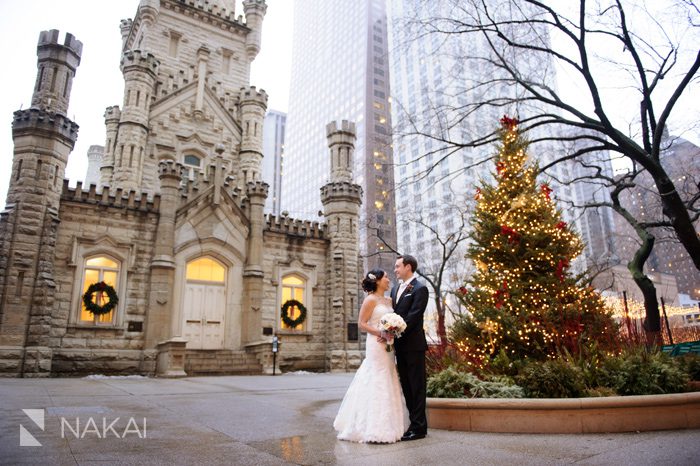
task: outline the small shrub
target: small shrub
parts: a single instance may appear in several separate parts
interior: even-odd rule
[[[610,379],[616,392],[621,395],[640,395],[674,393],[685,392],[689,378],[685,371],[680,367],[679,363],[669,356],[660,352],[648,352],[642,348],[620,357],[622,361],[616,362],[613,357],[606,364]]]
[[[472,374],[467,372],[462,372],[452,366],[430,377],[427,383],[427,393],[429,397],[452,398],[470,398],[474,397],[485,398],[522,398],[524,394],[522,388],[514,384],[512,379],[504,377],[489,381],[482,381]]]
[[[692,353],[690,353],[677,358],[678,361],[681,367],[689,376],[690,380],[695,381],[700,381],[700,355]]]
[[[472,387],[470,391],[474,397],[481,398],[524,398],[524,390],[519,386],[514,384],[512,379],[505,377],[500,377],[495,380],[480,381]]]
[[[560,358],[541,362],[533,362],[527,365],[516,378],[516,383],[523,388],[526,396],[536,398],[558,398],[579,397],[583,395],[585,388],[584,376],[580,368]]]
[[[450,398],[466,398],[470,397],[469,392],[470,389],[478,379],[474,374],[459,371],[452,367],[448,367],[440,372],[428,378],[427,385],[427,394],[429,397]]]

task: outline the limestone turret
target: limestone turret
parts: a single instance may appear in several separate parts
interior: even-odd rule
[[[267,106],[268,96],[264,90],[257,91],[255,86],[241,88],[240,99],[240,106],[242,133],[242,137],[240,154],[242,177],[242,182],[245,183],[259,181],[261,178],[263,150],[262,136],[263,122]]]
[[[58,43],[59,30],[55,30],[41,31],[37,47],[38,65],[37,78],[31,104],[32,108],[37,108],[52,113],[67,114],[68,105],[72,83],[76,70],[79,65],[82,51],[82,43],[74,38],[71,34],[67,33],[63,44]]]
[[[125,48],[133,23],[132,19],[122,19],[120,22],[120,29],[122,40],[122,48]]]
[[[348,323],[356,321],[354,309],[358,302],[357,287],[359,260],[359,217],[362,198],[362,187],[352,182],[352,172],[355,138],[355,126],[353,122],[342,121],[340,127],[334,122],[329,123],[326,128],[327,137],[331,160],[331,181],[321,188],[321,198],[324,208],[327,236],[330,241],[330,253],[334,272],[329,277],[329,289],[332,290],[331,329],[330,340],[332,344],[329,355],[329,365],[332,371],[347,371],[347,337],[346,328]]]
[[[99,185],[100,177],[100,168],[104,152],[104,147],[99,145],[91,145],[88,149],[87,155],[88,161],[88,165],[85,178],[85,186],[89,187],[91,185]]]
[[[106,131],[106,137],[100,172],[100,186],[108,186],[112,181],[114,166],[114,153],[118,131],[119,123],[121,116],[121,112],[119,106],[111,106],[106,109],[104,114]]]
[[[151,101],[158,73],[159,61],[150,53],[137,50],[124,51],[120,65],[125,81],[124,99],[119,122],[117,137],[113,155],[114,165],[111,187],[127,190],[137,190],[141,185],[142,171],[146,153],[146,147],[148,132],[148,121]]]
[[[247,26],[252,30],[246,37],[246,51],[250,62],[257,56],[260,49],[261,40],[262,24],[267,8],[267,6],[264,0],[246,0],[242,2]]]
[[[37,49],[38,70],[31,108],[15,112],[12,127],[14,146],[13,167],[6,204],[0,224],[0,321],[0,346],[24,346],[19,371],[26,376],[47,376],[51,369],[51,355],[50,344],[56,288],[54,273],[54,261],[59,207],[66,164],[77,138],[78,126],[65,116],[68,106],[73,77],[80,62],[82,44],[70,34],[66,34],[64,44],[58,44],[58,30],[51,30],[40,33]]]
[[[151,30],[156,23],[159,15],[160,7],[160,0],[141,0],[138,9],[138,16],[140,20],[139,36],[144,39],[137,45],[142,50],[149,50],[151,44],[147,42],[153,37]]]

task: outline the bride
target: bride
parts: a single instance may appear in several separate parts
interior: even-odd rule
[[[393,312],[390,298],[384,298],[384,293],[390,288],[390,280],[383,270],[373,270],[363,279],[362,288],[368,293],[361,306],[358,322],[359,328],[369,334],[366,340],[366,356],[354,377],[345,395],[333,425],[338,434],[338,439],[364,443],[392,443],[400,440],[407,427],[407,411],[396,369],[394,351],[386,352],[385,334],[379,330],[379,321],[382,315]]]

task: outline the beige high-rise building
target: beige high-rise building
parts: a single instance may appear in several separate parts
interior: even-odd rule
[[[78,136],[78,125],[66,117],[73,79],[81,61],[82,44],[70,34],[60,43],[56,29],[39,34],[37,80],[30,108],[15,112],[12,130],[15,148],[6,208],[0,216],[0,375],[34,377],[96,373],[133,373],[166,376],[215,373],[260,373],[273,371],[273,336],[280,338],[276,369],[349,370],[360,363],[360,343],[351,324],[357,320],[359,271],[357,227],[362,194],[352,175],[356,128],[349,122],[324,124],[329,170],[320,198],[325,224],[263,214],[269,186],[261,180],[263,124],[268,95],[249,84],[250,65],[258,53],[267,5],[263,0],[244,0],[242,16],[235,17],[233,0],[189,1],[141,0],[133,20],[121,21],[124,101],[105,110],[106,133],[97,186],[71,188],[63,178],[66,164]]]

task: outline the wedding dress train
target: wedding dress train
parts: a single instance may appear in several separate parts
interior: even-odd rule
[[[408,415],[395,364],[395,355],[393,351],[387,353],[384,343],[378,342],[375,336],[368,335],[366,341],[366,356],[354,377],[345,395],[333,425],[338,434],[338,439],[364,443],[392,443],[400,440],[408,425]],[[381,316],[386,313],[393,312],[391,306],[384,304],[376,304],[368,324],[378,328]]]

